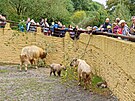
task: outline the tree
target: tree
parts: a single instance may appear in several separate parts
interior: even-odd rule
[[[64,21],[62,22],[70,21],[68,20],[69,18],[70,12],[73,12],[74,10],[72,3],[72,1],[70,0],[3,0],[5,1],[1,0],[0,0],[0,4],[1,8],[0,9],[0,13],[5,14],[7,15],[8,19],[14,20],[17,21],[21,19],[26,19],[28,17],[35,19],[36,21],[40,21],[39,20],[41,17],[46,18],[47,18],[52,21],[59,20]],[[4,7],[8,6],[7,7],[7,8]]]
[[[107,0],[107,10],[108,8],[109,12],[113,12],[118,4],[122,4],[127,5],[125,6],[129,9],[132,16],[135,14],[135,10],[134,12],[135,6],[134,7],[135,3],[135,0]]]
[[[123,4],[119,4],[115,7],[115,11],[112,13],[114,18],[120,17],[119,18],[124,20],[128,23],[130,23],[131,15],[130,10]]]
[[[85,11],[77,11],[72,15],[71,19],[72,21],[76,26],[78,24],[86,18],[86,14]]]
[[[93,0],[72,0],[72,1],[74,4],[73,3],[75,10],[81,10],[88,11],[89,9],[89,3],[93,2],[91,1]]]

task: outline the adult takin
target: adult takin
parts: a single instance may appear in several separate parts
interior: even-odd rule
[[[20,72],[22,69],[22,65],[25,65],[25,71],[27,71],[27,68],[28,64],[35,65],[36,67],[37,68],[38,68],[37,63],[39,60],[40,59],[44,60],[42,59],[46,58],[47,54],[43,49],[34,45],[30,46],[27,46],[22,49],[20,56]]]
[[[91,68],[84,60],[78,59],[73,59],[73,60],[70,64],[70,66],[79,67],[77,69],[79,82],[78,85],[81,85],[81,80],[85,81],[84,82],[84,89],[87,89],[85,88],[89,85],[87,84],[90,84],[91,80],[91,76],[92,72]]]
[[[50,72],[50,77],[53,72],[54,76],[56,76],[55,72],[57,72],[58,76],[61,76],[61,72],[62,70],[66,70],[66,67],[64,65],[60,64],[58,64],[54,63],[50,65],[50,69],[51,67]]]

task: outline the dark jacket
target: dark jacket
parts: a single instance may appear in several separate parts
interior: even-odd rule
[[[135,25],[133,27],[133,23],[130,28],[130,34],[135,35]],[[134,31],[132,30],[133,28],[134,30]]]
[[[103,32],[108,32],[107,26],[111,26],[111,27],[113,26],[109,23],[104,23],[102,27],[103,28],[104,28]]]

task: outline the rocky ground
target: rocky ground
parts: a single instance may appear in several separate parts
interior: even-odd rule
[[[48,68],[30,69],[26,72],[23,71],[21,72],[18,71],[17,66],[0,66],[0,101],[118,101],[116,97],[112,96],[102,96],[86,90],[82,90],[84,89],[82,87],[78,87],[77,85],[73,83],[69,86],[68,82],[63,84],[60,77],[49,76],[49,70]]]

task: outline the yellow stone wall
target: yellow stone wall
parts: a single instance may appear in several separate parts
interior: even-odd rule
[[[66,65],[75,57],[85,59],[87,62],[92,68],[93,72],[100,76],[107,81],[109,87],[113,92],[120,100],[121,101],[135,101],[135,43],[123,41],[109,37],[103,36],[95,36],[84,34],[81,35],[79,40],[74,42],[71,38],[70,40],[68,33],[67,33],[65,38],[61,38],[46,36],[40,33],[22,33],[10,30],[4,30],[4,34],[2,29],[0,29],[0,48],[1,46],[0,53],[0,62],[13,63],[19,63],[19,55],[23,47],[29,45],[36,45],[45,49],[48,53],[47,59],[46,60],[47,64],[54,63],[52,62],[58,63],[62,63]]]

